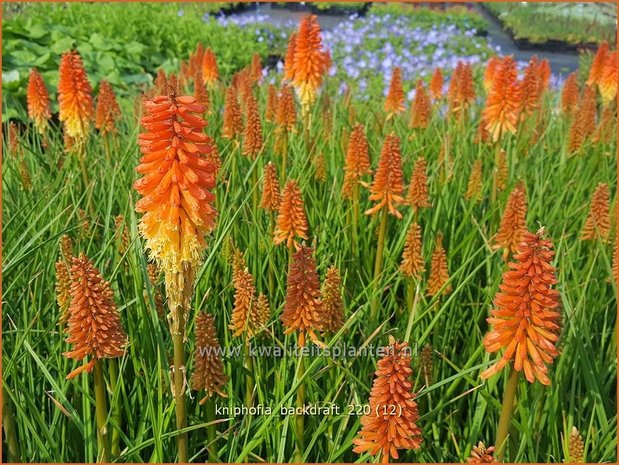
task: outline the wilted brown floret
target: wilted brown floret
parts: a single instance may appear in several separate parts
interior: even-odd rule
[[[449,279],[449,273],[446,252],[442,244],[443,237],[442,234],[437,234],[435,246],[431,259],[430,274],[428,280],[427,292],[429,296],[434,296],[440,293],[444,296],[452,292],[452,286],[448,283]]]
[[[584,463],[584,442],[582,437],[578,430],[575,426],[573,426],[569,436],[568,441],[568,448],[569,456],[566,462],[573,463]]]
[[[233,139],[240,135],[243,131],[243,122],[235,88],[230,86],[226,89],[224,106],[223,119],[222,137],[229,139]]]
[[[527,380],[532,383],[537,379],[544,385],[550,385],[547,366],[559,354],[555,346],[560,332],[559,293],[553,288],[556,284],[556,270],[551,264],[554,254],[551,241],[543,239],[544,227],[536,234],[526,232],[519,247],[519,251],[514,257],[515,261],[509,263],[509,270],[503,274],[502,283],[494,301],[494,307],[487,321],[492,327],[483,340],[486,350],[491,353],[505,349],[501,359],[481,374],[482,379],[486,379],[498,373],[507,365],[513,361],[513,368],[517,371],[523,371]]]
[[[384,107],[385,111],[391,116],[395,114],[402,113],[405,109],[404,103],[405,99],[402,83],[401,71],[400,67],[394,67],[393,70],[390,85]]]
[[[281,199],[279,180],[278,179],[276,166],[272,162],[268,162],[264,169],[262,198],[261,199],[260,208],[270,211],[277,211],[280,205]]]
[[[100,86],[95,115],[95,126],[102,134],[116,133],[116,123],[120,118],[121,114],[120,109],[111,86],[107,81],[103,80],[100,82]]]
[[[362,428],[357,437],[352,441],[356,447],[352,450],[359,454],[366,452],[372,455],[380,454],[382,463],[388,463],[390,458],[399,459],[398,449],[419,449],[422,443],[421,430],[417,424],[419,420],[418,409],[412,387],[411,351],[406,342],[399,343],[390,335],[386,354],[378,363],[369,400],[370,408],[370,413],[362,417],[361,422]]]
[[[319,152],[313,159],[315,170],[314,177],[317,182],[322,183],[326,181],[327,177],[327,170],[326,161],[323,152]]]
[[[262,129],[258,107],[256,99],[251,94],[247,96],[246,105],[246,109],[247,115],[243,141],[243,155],[247,156],[252,159],[255,159],[261,151],[263,146]]]
[[[349,199],[353,197],[354,188],[360,181],[363,176],[367,174],[371,174],[370,162],[368,150],[368,144],[363,125],[357,124],[350,135],[346,152],[346,156],[344,170],[345,172],[342,193],[343,198]]]
[[[194,369],[190,381],[191,390],[197,390],[205,389],[206,393],[206,397],[200,401],[200,404],[205,404],[206,400],[215,394],[226,397],[224,388],[228,381],[228,377],[224,374],[224,366],[220,354],[220,345],[217,334],[213,316],[205,312],[200,312],[195,321],[195,334],[196,344],[194,358]]]
[[[561,95],[561,106],[562,112],[568,115],[573,115],[577,108],[578,104],[579,93],[577,72],[572,72],[567,78],[564,83]]]
[[[608,240],[611,228],[610,217],[610,192],[608,184],[604,183],[599,183],[593,195],[591,203],[590,210],[581,234],[581,240],[594,240],[598,238],[605,242]]]
[[[276,228],[274,232],[274,242],[277,246],[285,241],[288,248],[294,243],[295,236],[298,236],[303,239],[308,239],[307,234],[308,227],[304,203],[300,189],[296,180],[289,180],[285,186],[279,209]]]
[[[265,113],[265,120],[272,123],[275,122],[278,104],[278,97],[277,90],[274,84],[269,84],[267,92],[267,97]]]
[[[118,251],[121,256],[124,255],[128,248],[129,244],[129,239],[128,232],[127,228],[125,224],[125,220],[123,215],[119,215],[115,217],[115,229],[116,227],[115,237],[118,247]]]
[[[57,304],[60,311],[59,323],[64,324],[67,320],[69,316],[67,311],[70,301],[71,282],[70,275],[70,269],[63,259],[55,263],[56,277],[56,283],[55,287]]]
[[[288,272],[287,287],[284,309],[281,315],[281,320],[285,328],[284,334],[289,334],[295,331],[299,332],[299,346],[303,347],[305,343],[305,332],[309,335],[312,340],[316,340],[315,331],[321,329],[324,325],[322,318],[322,306],[319,277],[317,272],[315,259],[312,257],[313,249],[302,245],[294,255]]]
[[[365,212],[366,215],[374,214],[384,208],[388,208],[389,213],[400,219],[403,215],[396,209],[397,205],[404,202],[402,195],[404,189],[403,184],[403,179],[401,155],[399,138],[393,134],[389,134],[386,138],[382,148],[379,163],[372,183],[370,187],[370,194],[369,199],[376,202],[376,205]]]
[[[427,128],[431,118],[432,109],[430,99],[421,80],[417,81],[415,96],[411,108],[411,114],[410,127],[414,129],[417,128]]]
[[[505,189],[509,173],[508,169],[507,156],[505,150],[501,149],[498,155],[496,170],[496,187],[499,192],[503,191]]]
[[[422,348],[420,356],[420,362],[422,373],[423,379],[426,386],[430,386],[433,382],[433,361],[434,353],[432,345],[428,343]]]
[[[255,290],[254,278],[246,267],[242,270],[233,272],[233,283],[235,291],[234,300],[234,306],[231,318],[230,330],[233,336],[239,336],[246,332],[249,337],[253,334],[250,319],[252,307],[255,303]]]
[[[482,163],[481,159],[477,159],[474,163],[467,185],[467,189],[465,195],[465,200],[472,200],[470,199],[478,200],[481,193],[482,187]]]
[[[425,270],[425,264],[422,253],[422,234],[420,225],[416,223],[412,223],[408,230],[404,250],[402,256],[402,261],[400,266],[400,270],[405,276],[418,279]]]
[[[416,211],[421,208],[427,208],[431,206],[429,199],[428,192],[427,164],[424,157],[419,157],[416,161],[413,170],[407,196],[406,202]]]
[[[122,328],[113,295],[108,282],[103,279],[100,273],[83,253],[79,258],[73,258],[70,272],[71,282],[71,300],[68,312],[67,342],[73,345],[73,350],[63,353],[68,358],[79,360],[88,357],[92,358],[89,362],[74,370],[66,378],[71,379],[83,371],[90,372],[99,358],[115,358],[123,355],[126,336]]]
[[[484,443],[480,441],[477,446],[473,447],[469,458],[467,458],[467,463],[496,463],[494,456],[495,449],[494,446],[486,447]]]
[[[498,232],[495,239],[497,246],[505,249],[504,260],[510,252],[515,253],[520,245],[523,235],[527,231],[526,224],[527,202],[524,183],[520,182],[510,194],[503,214]]]
[[[332,333],[336,333],[343,325],[344,321],[344,304],[342,298],[342,281],[338,267],[332,266],[327,271],[325,279],[322,288],[322,321],[323,325],[322,330]]]
[[[432,76],[429,86],[429,91],[435,101],[442,99],[443,89],[443,84],[444,80],[441,68],[436,68]]]

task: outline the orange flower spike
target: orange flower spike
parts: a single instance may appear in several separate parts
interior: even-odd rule
[[[540,90],[539,89],[540,94],[544,92],[548,87],[550,82],[550,78],[552,73],[550,65],[548,59],[544,59],[539,62],[538,70]]]
[[[610,106],[608,106],[603,109],[600,120],[593,135],[593,141],[596,143],[600,143],[609,144],[611,141],[613,136],[616,132],[616,127],[617,117],[614,109]]]
[[[411,114],[410,127],[414,129],[421,128],[427,128],[429,124],[432,114],[432,109],[430,99],[421,80],[417,81],[415,96],[411,109]]]
[[[292,87],[286,85],[281,88],[281,93],[278,100],[278,104],[276,112],[276,118],[277,130],[281,132],[286,132],[288,133],[295,132],[296,124],[296,109]]]
[[[203,389],[206,391],[206,397],[199,402],[202,405],[211,397],[216,394],[227,398],[224,388],[228,381],[228,377],[224,374],[224,365],[220,355],[220,344],[218,339],[213,315],[201,311],[196,318],[195,325],[195,335],[196,345],[194,357],[194,367],[190,382],[191,389],[197,391]]]
[[[234,306],[231,317],[231,323],[229,327],[233,336],[237,337],[247,332],[248,337],[253,335],[250,318],[254,304],[256,290],[253,276],[249,272],[247,268],[240,270],[236,270],[233,274],[233,283],[235,291],[234,298]]]
[[[204,49],[203,45],[200,41],[196,47],[195,51],[189,58],[190,73],[194,76],[198,71],[202,72],[202,65],[204,57]]]
[[[550,385],[548,366],[558,354],[555,344],[558,340],[560,331],[559,294],[554,288],[557,282],[555,268],[550,264],[555,254],[551,240],[543,239],[544,227],[536,234],[526,232],[519,247],[519,251],[514,257],[514,261],[509,263],[509,270],[504,273],[500,290],[495,297],[491,317],[486,320],[492,326],[483,341],[487,351],[493,353],[505,348],[503,355],[497,362],[481,374],[482,379],[486,379],[498,373],[507,365],[513,362],[513,368],[517,371],[523,371],[527,380],[532,383],[537,379],[544,385]]]
[[[202,260],[202,253],[206,246],[205,236],[214,229],[217,212],[213,206],[215,198],[212,192],[215,186],[215,167],[203,156],[213,151],[213,141],[202,131],[208,123],[199,115],[205,112],[192,96],[178,96],[172,94],[168,96],[160,96],[145,102],[146,115],[142,118],[141,123],[145,130],[137,140],[143,155],[137,170],[143,177],[134,183],[134,187],[142,197],[136,204],[136,211],[144,213],[140,222],[140,231],[146,240],[146,247],[165,274],[166,287],[170,309],[174,312],[179,305],[188,308],[186,288],[192,284],[193,273]]]
[[[388,208],[389,213],[401,219],[402,215],[396,208],[398,204],[404,203],[404,199],[402,195],[404,189],[403,184],[403,179],[401,155],[399,138],[393,134],[389,134],[386,138],[382,149],[378,167],[375,174],[374,179],[370,187],[370,194],[369,199],[378,203],[364,213],[370,216],[384,208]]]
[[[28,116],[34,123],[34,125],[39,134],[44,135],[48,126],[51,115],[51,110],[49,94],[46,87],[43,79],[39,72],[35,69],[31,69],[28,82],[27,91],[27,102]]]
[[[435,101],[437,101],[441,99],[443,95],[443,91],[444,79],[443,74],[441,68],[436,68],[432,76],[429,86],[429,91]]]
[[[449,279],[449,273],[446,252],[442,244],[443,238],[442,234],[437,234],[435,246],[431,259],[430,274],[428,280],[427,292],[429,296],[434,296],[440,293],[444,295],[451,293],[453,287],[448,283]]]
[[[508,165],[507,156],[505,150],[501,149],[499,153],[497,162],[496,171],[496,187],[499,192],[504,191],[509,175],[509,169]]]
[[[92,95],[92,89],[87,77],[80,55],[75,51],[69,51],[62,55],[59,70],[58,92],[59,118],[64,124],[66,133],[78,143],[83,143],[88,136],[94,115],[94,109]]]
[[[406,200],[406,203],[412,207],[414,211],[423,208],[427,208],[431,206],[428,193],[427,163],[424,157],[419,157],[415,162]]]
[[[210,86],[214,86],[217,82],[219,78],[219,74],[218,67],[215,55],[211,48],[208,48],[204,53],[203,57],[202,66],[202,76],[206,85]]]
[[[107,81],[103,80],[100,83],[100,89],[97,101],[95,123],[95,127],[103,134],[116,133],[116,121],[121,117],[120,109],[111,86]]]
[[[505,248],[504,255],[504,260],[507,260],[508,254],[517,252],[520,243],[524,234],[527,230],[526,225],[527,201],[524,183],[520,182],[509,195],[507,202],[495,240],[497,247]]]
[[[567,78],[564,83],[561,95],[561,108],[563,113],[570,116],[574,114],[578,106],[579,93],[577,72],[572,72]]]
[[[521,98],[520,88],[516,82],[517,74],[516,65],[512,57],[509,56],[504,58],[500,65],[497,68],[494,80],[494,84],[488,95],[485,108],[483,112],[483,118],[486,122],[486,129],[490,132],[493,142],[497,142],[508,132],[515,134],[519,113]]]
[[[286,247],[291,247],[296,236],[306,240],[308,239],[307,234],[308,227],[304,204],[300,189],[296,180],[289,180],[285,185],[283,194],[278,213],[276,228],[274,232],[274,242],[276,246],[286,241]]]
[[[281,201],[280,187],[276,167],[272,162],[268,162],[264,169],[263,188],[260,208],[270,211],[278,211]]]
[[[605,105],[608,105],[615,101],[617,93],[617,81],[619,78],[617,69],[619,65],[618,54],[617,49],[608,55],[605,64],[599,84],[599,88],[602,99]]]
[[[285,57],[284,62],[284,79],[291,82],[294,78],[294,63],[296,44],[297,36],[297,32],[292,32],[290,36]]]
[[[604,183],[599,183],[593,195],[589,213],[581,234],[581,240],[595,240],[599,238],[604,242],[608,241],[611,229],[610,214],[610,192],[608,184]]]
[[[224,107],[223,118],[222,137],[228,139],[234,139],[243,132],[243,122],[235,88],[231,86],[226,89]]]
[[[484,88],[487,93],[491,90],[494,84],[496,72],[501,63],[501,59],[497,56],[492,56],[488,61],[484,74],[483,80],[483,84]]]
[[[602,80],[604,69],[609,52],[609,45],[607,41],[600,42],[600,44],[591,64],[588,78],[586,82],[587,86],[594,86]]]
[[[71,379],[84,371],[91,372],[97,360],[104,358],[115,358],[123,355],[126,336],[122,328],[120,319],[109,283],[103,279],[100,273],[83,253],[79,258],[73,257],[70,273],[71,285],[71,300],[68,310],[68,324],[66,331],[68,335],[66,342],[73,345],[72,350],[64,353],[67,358],[82,360],[86,357],[90,358],[89,362],[72,371],[65,379]]]
[[[459,87],[460,93],[460,100],[465,108],[467,108],[473,104],[475,100],[476,96],[472,67],[470,64],[464,64],[461,71]]]
[[[263,145],[262,128],[257,102],[253,95],[249,94],[246,101],[246,112],[247,116],[246,121],[246,125],[244,130],[243,145],[243,149],[242,154],[254,160],[259,155],[262,150]]]
[[[389,90],[385,101],[384,110],[388,113],[388,117],[404,112],[405,108],[404,104],[405,102],[405,97],[402,85],[401,67],[394,67],[393,70]]]
[[[450,80],[447,95],[448,104],[450,112],[457,114],[461,110],[460,97],[460,77],[462,73],[462,62],[458,62],[455,69],[452,74]]]
[[[592,87],[586,86],[582,95],[577,114],[575,119],[579,119],[581,123],[581,127],[585,138],[589,137],[595,131],[597,111],[596,94]]]
[[[484,443],[480,441],[477,446],[473,447],[469,458],[467,458],[467,463],[496,463],[496,459],[494,458],[495,446],[486,447]]]
[[[277,90],[274,84],[269,84],[267,92],[267,97],[265,115],[265,120],[271,123],[275,122],[278,105],[278,95]]]
[[[357,124],[350,135],[347,148],[344,170],[345,172],[342,194],[344,198],[350,199],[353,195],[355,185],[361,182],[361,178],[367,174],[371,174],[368,143],[366,137],[363,125]]]
[[[250,74],[252,79],[254,83],[259,83],[262,78],[262,65],[259,53],[254,53],[251,63],[250,68]]]
[[[344,313],[344,303],[342,297],[342,281],[339,269],[332,265],[327,271],[322,288],[322,316],[323,324],[321,329],[334,334],[343,326],[345,318]]]
[[[302,106],[305,112],[308,111],[310,105],[314,103],[317,91],[321,84],[325,70],[325,56],[322,49],[322,41],[320,28],[316,16],[312,15],[307,15],[302,19],[296,39],[294,47],[293,76],[293,83]]]
[[[465,200],[478,200],[482,190],[483,185],[482,182],[482,163],[481,159],[477,159],[474,163],[467,185],[467,189],[465,195]]]
[[[369,401],[369,413],[361,418],[361,430],[353,441],[355,447],[353,451],[359,454],[367,452],[371,455],[380,454],[382,463],[388,463],[390,458],[399,459],[398,450],[415,450],[420,448],[422,443],[421,430],[417,424],[419,420],[418,408],[412,388],[411,350],[407,342],[399,343],[389,335],[389,346],[385,348],[385,355],[378,361]],[[390,411],[395,406],[396,414]]]
[[[198,69],[193,76],[193,95],[197,102],[199,104],[205,107],[205,112],[209,112],[210,101],[209,94],[204,83],[201,69]]]
[[[60,260],[55,263],[56,277],[55,289],[56,295],[56,301],[60,311],[59,322],[61,324],[65,324],[69,316],[67,311],[71,298],[71,286],[70,269],[64,260]]]
[[[612,272],[615,282],[616,285],[619,286],[619,236],[615,238],[615,243],[612,261]]]
[[[408,277],[416,279],[420,278],[425,269],[425,264],[422,253],[422,233],[420,225],[412,222],[407,233],[405,245],[402,257],[402,261],[399,269],[401,273]]]
[[[294,254],[288,272],[286,294],[284,308],[280,318],[285,329],[284,334],[299,332],[299,346],[303,347],[305,343],[305,333],[309,335],[312,340],[316,340],[315,331],[323,328],[322,313],[322,306],[319,277],[316,268],[316,260],[312,257],[313,249],[302,245]]]
[[[567,148],[569,154],[574,154],[578,152],[582,146],[586,138],[584,127],[584,120],[577,116],[572,122],[569,129],[568,138],[568,143]]]
[[[536,56],[533,56],[525,70],[523,79],[520,85],[519,94],[520,92],[520,117],[522,121],[528,116],[532,115],[539,107],[541,98],[541,91],[540,78],[538,74],[538,61]]]

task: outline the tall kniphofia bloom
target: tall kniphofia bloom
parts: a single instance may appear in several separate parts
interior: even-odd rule
[[[219,78],[219,72],[215,54],[210,47],[204,51],[202,66],[202,75],[204,83],[211,87],[215,85]]]
[[[361,418],[361,430],[353,441],[354,447],[353,451],[360,454],[366,452],[372,455],[380,454],[381,463],[388,463],[390,458],[399,459],[398,450],[415,450],[420,448],[423,440],[421,436],[422,432],[418,425],[419,419],[418,408],[413,391],[411,360],[411,350],[406,342],[399,343],[390,335],[386,354],[378,361],[369,401],[370,413]]]
[[[400,67],[394,67],[392,73],[389,90],[385,101],[384,108],[388,115],[388,117],[404,112],[405,108],[404,104],[405,102],[405,97],[402,85],[402,76]]]
[[[432,109],[430,99],[423,84],[423,80],[418,80],[417,82],[415,94],[411,109],[410,127],[414,129],[422,129],[428,127],[432,114]]]
[[[268,162],[264,169],[263,180],[263,187],[260,208],[269,211],[278,211],[281,201],[280,184],[277,175],[277,168],[272,162]]]
[[[611,230],[610,211],[610,190],[608,184],[604,183],[599,183],[594,191],[591,202],[589,213],[586,219],[581,235],[581,240],[594,240],[599,239],[605,242],[608,240]]]
[[[439,294],[446,295],[452,292],[452,287],[449,281],[449,272],[446,252],[443,246],[443,235],[439,233],[436,238],[434,250],[431,258],[430,273],[428,278],[427,293],[430,296],[434,296]]]
[[[327,271],[323,284],[321,293],[322,303],[322,330],[335,334],[343,325],[345,319],[344,314],[344,303],[342,297],[342,280],[339,269],[332,265]]]
[[[441,68],[436,68],[433,73],[428,89],[433,99],[436,101],[440,100],[443,96],[443,89],[444,81],[443,74]]]
[[[225,375],[223,362],[220,355],[220,344],[218,339],[213,315],[205,312],[200,312],[196,318],[195,325],[195,338],[196,344],[194,358],[194,366],[190,381],[191,389],[197,391],[205,389],[206,395],[199,403],[204,404],[208,399],[214,395],[218,395],[222,397],[227,397],[224,388],[228,381],[228,377]]]
[[[311,105],[315,102],[318,89],[320,88],[326,69],[326,57],[323,50],[321,33],[319,24],[315,15],[307,15],[301,20],[294,44],[294,49],[293,72],[292,81],[295,88],[304,113],[308,112]]]
[[[425,158],[421,156],[415,162],[410,182],[406,199],[406,203],[412,207],[415,212],[422,208],[427,208],[431,206],[429,198],[428,189],[427,164]]]
[[[64,125],[65,131],[79,146],[84,143],[90,132],[92,121],[94,117],[94,110],[91,87],[80,55],[73,50],[62,55],[59,69],[58,88],[59,118]]]
[[[525,378],[532,384],[536,379],[546,386],[551,383],[548,373],[548,367],[559,353],[556,347],[560,331],[559,294],[555,287],[557,283],[555,267],[551,264],[554,254],[552,242],[544,237],[544,227],[536,233],[525,232],[513,261],[509,263],[509,270],[503,274],[501,286],[494,300],[494,307],[488,320],[491,328],[484,338],[484,345],[489,354],[504,350],[499,360],[481,374],[482,379],[486,379],[498,373],[509,364],[518,372],[524,372]]]
[[[570,116],[574,114],[578,106],[579,95],[578,78],[578,73],[573,71],[567,78],[564,83],[561,95],[561,109],[563,113]]]
[[[113,133],[117,131],[116,122],[121,118],[121,111],[116,99],[114,92],[111,86],[106,80],[102,80],[99,85],[99,94],[97,99],[97,103],[95,115],[95,126],[102,135]]]
[[[48,127],[51,116],[51,110],[49,94],[44,81],[40,73],[35,69],[31,69],[30,71],[27,89],[27,104],[28,116],[34,123],[34,125],[39,134],[44,135]]]
[[[305,208],[301,192],[297,180],[289,180],[285,185],[278,213],[276,227],[274,234],[274,243],[278,245],[285,242],[289,249],[293,244],[298,248],[298,244],[294,241],[296,237],[307,240],[308,238],[307,233],[308,229],[307,218],[305,212]]]
[[[521,99],[521,92],[517,80],[517,72],[516,65],[512,57],[509,56],[504,58],[498,66],[494,76],[493,83],[488,95],[485,108],[483,112],[483,117],[486,124],[486,128],[489,132],[492,138],[493,142],[497,142],[507,133],[515,134],[517,129],[517,122],[519,115]]]
[[[376,202],[374,206],[365,212],[366,215],[371,215],[380,211],[384,208],[388,209],[388,212],[398,218],[403,218],[396,206],[405,202],[402,196],[404,188],[403,183],[402,162],[399,138],[393,134],[389,134],[385,139],[381,153],[379,163],[372,183],[370,187],[370,200]]]
[[[231,85],[226,89],[225,96],[223,115],[222,137],[228,139],[234,139],[240,136],[243,131],[243,123],[241,111],[238,100],[236,89]]]
[[[404,250],[402,256],[402,260],[399,269],[405,276],[416,279],[420,278],[425,269],[425,264],[422,252],[422,235],[421,226],[416,223],[411,223],[407,233]]]
[[[369,149],[363,125],[357,124],[354,128],[349,137],[346,153],[344,172],[345,170],[342,192],[342,196],[347,199],[353,198],[355,187],[359,185],[363,176],[371,173],[369,154]]]
[[[599,46],[594,57],[590,67],[588,78],[586,82],[587,85],[592,87],[598,85],[602,79],[604,70],[609,52],[609,45],[607,41],[602,41]]]
[[[501,221],[499,229],[495,238],[496,246],[504,249],[504,259],[506,260],[509,253],[515,253],[518,249],[524,234],[527,230],[526,221],[527,206],[526,191],[524,183],[520,182],[509,195]]]

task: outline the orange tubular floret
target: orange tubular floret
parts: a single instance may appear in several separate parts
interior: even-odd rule
[[[404,92],[402,86],[402,79],[400,67],[394,67],[391,78],[389,90],[385,101],[384,110],[390,115],[401,113],[406,109],[404,105],[405,99]]]
[[[300,101],[305,111],[308,111],[309,106],[315,101],[317,92],[322,82],[323,76],[325,72],[325,57],[322,47],[322,41],[320,28],[316,16],[312,15],[307,15],[302,19],[294,45],[293,78],[293,83]]]
[[[307,234],[308,227],[304,204],[300,189],[296,180],[289,180],[286,184],[284,190],[278,213],[276,228],[274,231],[274,242],[277,246],[285,241],[288,248],[293,245],[298,246],[294,241],[296,235],[303,239],[308,239]]]
[[[243,124],[240,107],[238,102],[236,90],[233,86],[229,86],[226,90],[225,97],[223,117],[222,137],[228,139],[233,139],[240,135],[243,131]]]
[[[427,163],[424,157],[419,157],[415,162],[406,200],[406,203],[412,207],[414,211],[416,211],[421,208],[427,208],[431,206],[428,193]]]
[[[260,153],[263,145],[262,128],[258,106],[256,100],[251,93],[249,94],[246,101],[246,125],[244,130],[243,145],[243,149],[242,154],[254,160]]]
[[[100,89],[97,101],[95,125],[102,135],[116,132],[116,121],[121,118],[120,109],[111,86],[107,81],[103,80],[100,83]]]
[[[517,75],[516,65],[512,57],[510,56],[504,58],[498,67],[495,74],[493,86],[489,93],[483,115],[486,124],[486,128],[490,133],[494,142],[496,142],[505,134],[509,132],[515,135],[520,105],[520,90],[516,81]]]
[[[290,36],[285,57],[284,64],[284,80],[292,81],[294,77],[294,61],[296,44],[297,34],[296,32],[292,32]]]
[[[386,138],[382,148],[380,160],[372,183],[370,187],[370,194],[369,199],[376,202],[376,205],[365,212],[366,215],[371,215],[379,211],[384,208],[388,208],[389,213],[401,219],[402,215],[396,208],[398,204],[404,203],[404,199],[402,195],[404,189],[403,184],[403,179],[401,155],[399,138],[393,134],[389,134]]]
[[[564,83],[561,96],[561,108],[563,113],[567,115],[573,115],[577,108],[579,95],[578,80],[577,72],[572,72],[567,78]]]
[[[390,335],[389,345],[385,350],[386,354],[379,360],[370,394],[369,407],[370,413],[362,417],[361,422],[362,429],[353,441],[355,447],[353,451],[359,454],[367,452],[371,455],[380,454],[382,463],[388,463],[390,458],[399,459],[398,450],[412,450],[419,449],[422,443],[421,430],[417,424],[419,420],[418,408],[413,391],[411,360],[411,350],[407,342],[399,343]]]
[[[524,183],[520,182],[510,194],[501,221],[499,230],[495,239],[497,246],[505,249],[504,257],[506,258],[509,252],[516,252],[524,234],[527,230],[526,225],[527,201]]]
[[[581,234],[581,240],[594,240],[599,239],[606,243],[609,238],[611,229],[610,212],[610,190],[608,184],[604,183],[599,183],[593,195],[591,203],[590,210]]]
[[[429,124],[432,114],[432,109],[430,99],[421,80],[418,80],[414,99],[411,109],[411,113],[410,128],[427,128]]]
[[[600,42],[600,44],[592,62],[591,65],[588,78],[586,82],[587,86],[594,86],[599,83],[603,76],[604,69],[609,51],[609,45],[607,41]]]
[[[202,66],[202,76],[205,84],[212,86],[217,82],[219,78],[219,74],[218,67],[215,55],[213,51],[209,47],[204,53],[203,57]]]
[[[422,253],[422,234],[421,227],[416,223],[411,223],[406,238],[405,247],[402,256],[402,261],[399,269],[405,276],[418,279],[425,270],[425,265]]]
[[[363,176],[371,173],[368,144],[363,125],[358,124],[353,130],[349,138],[346,155],[344,171],[345,171],[343,188],[342,189],[342,196],[347,199],[352,199],[355,186],[360,183]]]
[[[69,51],[62,56],[59,69],[58,97],[59,109],[59,119],[64,123],[66,133],[78,143],[82,143],[88,136],[94,115],[94,111],[91,86],[88,80],[80,55],[75,51]]]
[[[139,135],[138,142],[143,155],[137,170],[142,176],[133,186],[143,196],[136,204],[136,212],[144,212],[140,224],[140,230],[152,255],[166,274],[166,284],[171,273],[183,274],[188,268],[194,268],[201,262],[202,253],[206,246],[205,235],[214,229],[217,212],[213,206],[215,198],[212,192],[215,186],[215,166],[205,158],[213,149],[213,142],[203,131],[207,123],[199,114],[204,113],[204,107],[198,104],[193,96],[177,96],[172,94],[168,96],[160,96],[145,102],[146,115],[140,121],[146,132]]]
[[[441,68],[436,68],[432,76],[429,86],[429,91],[432,96],[432,98],[436,101],[441,99],[443,95],[443,87],[444,81],[443,74]]]
[[[281,199],[280,187],[276,167],[272,162],[268,162],[264,169],[262,198],[261,199],[260,208],[270,211],[277,211],[280,205]]]
[[[51,116],[50,98],[46,87],[42,77],[36,69],[31,69],[29,76],[27,91],[27,103],[28,115],[33,122],[38,132],[42,135],[44,135],[49,123]]]
[[[615,101],[617,93],[617,81],[619,78],[617,69],[619,65],[618,57],[618,53],[616,50],[611,53],[607,57],[599,83],[598,83],[601,96],[605,105],[608,105],[614,101]]]
[[[519,252],[514,257],[514,262],[509,263],[510,270],[504,273],[500,289],[494,300],[494,307],[487,321],[492,326],[483,341],[487,351],[493,354],[504,348],[504,353],[497,362],[481,374],[482,379],[486,379],[498,373],[509,364],[513,363],[513,368],[517,371],[524,371],[525,378],[532,383],[537,379],[544,385],[550,385],[548,374],[548,366],[558,354],[556,347],[560,331],[559,294],[554,288],[557,282],[555,268],[551,265],[554,255],[552,241],[543,239],[544,227],[536,234],[526,232],[519,247]]]

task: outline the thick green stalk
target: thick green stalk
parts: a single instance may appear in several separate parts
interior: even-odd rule
[[[108,439],[107,426],[106,424],[108,415],[106,402],[105,383],[101,365],[101,361],[97,360],[94,366],[94,381],[95,401],[98,448],[98,462],[106,463],[110,461],[110,455]]]
[[[295,454],[295,462],[300,463],[302,462],[303,454],[305,450],[304,439],[304,414],[298,414],[295,419],[297,435],[297,442]],[[305,403],[305,386],[302,382],[297,389],[296,407],[302,409]],[[305,373],[305,367],[304,358],[302,355],[299,360],[298,379],[301,379]]]
[[[496,458],[498,462],[502,462],[503,460],[505,448],[513,411],[513,407],[516,396],[520,372],[517,371],[511,367],[511,372],[506,385],[504,393],[501,413],[497,430],[497,434],[495,443],[496,451]]]
[[[173,358],[174,362],[173,371],[174,392],[176,420],[176,426],[179,431],[187,427],[186,409],[185,382],[185,361],[184,338],[185,325],[184,316],[184,308],[179,304],[174,310],[176,314],[175,318],[178,323],[178,331],[172,335],[173,343]],[[186,463],[188,459],[188,437],[186,432],[177,435],[178,459],[178,463]]]
[[[381,219],[378,238],[377,249],[375,260],[374,275],[374,287],[375,285],[374,293],[371,304],[371,321],[375,321],[378,314],[378,308],[380,303],[381,291],[380,275],[382,270],[383,254],[386,231],[388,216],[388,210],[386,207],[381,210]]]
[[[247,337],[245,345],[245,361],[247,372],[245,379],[246,379],[246,391],[245,404],[249,409],[253,404],[254,376],[253,378],[253,361],[250,352],[250,341]]]
[[[118,457],[120,450],[120,439],[121,415],[121,403],[118,399],[113,405],[111,416],[118,427],[113,428],[111,434],[111,453],[113,457]],[[111,359],[109,362],[110,389],[112,396],[116,389],[118,378],[118,363],[116,359]]]
[[[2,427],[4,431],[7,448],[7,461],[10,463],[19,462],[21,459],[17,438],[15,421],[13,415],[13,409],[5,385],[4,385],[2,389],[3,394],[2,399]]]

